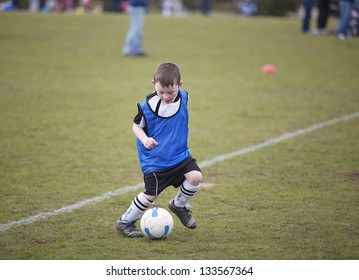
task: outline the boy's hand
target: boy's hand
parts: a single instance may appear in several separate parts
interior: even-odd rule
[[[148,149],[151,149],[158,145],[157,141],[151,137],[149,138],[148,138],[143,142],[144,146]]]

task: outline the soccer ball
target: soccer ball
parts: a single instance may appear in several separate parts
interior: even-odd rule
[[[174,222],[172,215],[166,210],[162,208],[158,207],[154,207],[147,210],[143,215],[140,222],[141,231],[147,238],[154,239],[164,239],[168,237],[171,233],[173,228]]]

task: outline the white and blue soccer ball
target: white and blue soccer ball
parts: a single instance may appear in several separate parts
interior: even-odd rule
[[[166,210],[162,208],[158,207],[154,207],[149,209],[142,215],[140,223],[141,230],[145,237],[152,239],[164,239],[168,237],[171,233],[174,225],[174,221],[172,215]]]

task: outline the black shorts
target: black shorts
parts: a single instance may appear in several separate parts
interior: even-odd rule
[[[197,164],[195,158],[189,157],[183,161],[183,162],[171,169],[165,171],[148,173],[144,175],[145,189],[146,189],[144,193],[147,195],[159,195],[163,190],[172,185],[176,188],[182,184],[185,179],[184,175],[191,171],[197,171],[201,172],[201,170]]]

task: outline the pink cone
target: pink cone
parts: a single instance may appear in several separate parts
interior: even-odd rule
[[[276,73],[276,67],[270,64],[267,64],[262,67],[262,72],[266,74],[271,74]]]

